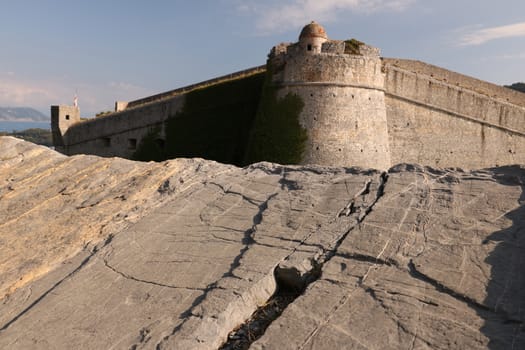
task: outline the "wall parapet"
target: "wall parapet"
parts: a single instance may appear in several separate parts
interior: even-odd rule
[[[384,66],[391,69],[398,69],[424,75],[450,85],[455,85],[489,97],[505,101],[518,106],[525,107],[525,94],[505,87],[494,84],[475,78],[455,72],[417,60],[390,58],[382,58]]]
[[[501,99],[497,99],[467,88],[462,85],[452,84],[447,81],[439,80],[431,76],[422,73],[404,69],[397,66],[388,65],[386,70],[385,93],[389,96],[401,99],[455,116],[499,129],[514,134],[525,136],[525,107]]]
[[[392,97],[414,104],[430,109],[463,119],[474,122],[497,129],[504,131],[508,133],[525,137],[525,132],[517,130],[511,129],[507,127],[481,120],[468,115],[457,112],[446,108],[442,106],[433,105],[429,103],[425,102],[421,102],[390,92],[385,92],[385,95]]]
[[[149,103],[155,102],[189,92],[196,89],[206,87],[215,84],[259,73],[266,72],[266,65],[261,65],[236,72],[194,84],[172,90],[132,101],[128,103],[126,109],[132,108]]]
[[[107,137],[117,133],[122,133],[149,127],[163,123],[169,116],[179,110],[184,105],[184,95],[179,96],[175,96],[159,103],[147,105],[138,106],[133,111],[125,110],[101,117],[90,119],[74,125],[68,131],[65,135],[68,145],[73,146],[85,142]]]

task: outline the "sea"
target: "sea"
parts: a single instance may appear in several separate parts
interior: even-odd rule
[[[0,132],[6,132],[21,131],[33,128],[38,128],[43,129],[50,130],[51,128],[50,122],[29,122],[7,121],[0,121]]]

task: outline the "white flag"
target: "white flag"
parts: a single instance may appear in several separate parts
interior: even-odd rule
[[[76,94],[75,93],[73,104],[74,107],[78,107],[78,98]]]

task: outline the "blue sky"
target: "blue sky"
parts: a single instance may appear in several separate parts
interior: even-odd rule
[[[91,116],[100,111],[113,109],[114,100],[131,100],[265,63],[267,52],[278,42],[295,42],[302,26],[314,19],[324,25],[329,36],[334,39],[356,38],[381,49],[383,56],[417,59],[498,84],[507,84],[525,80],[525,1],[521,0],[269,0],[170,0],[137,1],[133,0],[0,0],[0,106],[31,106],[48,114],[51,104],[71,104],[76,91],[83,116]]]

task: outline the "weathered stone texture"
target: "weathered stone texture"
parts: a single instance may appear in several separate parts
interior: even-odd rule
[[[496,100],[508,102],[514,105],[525,107],[525,98],[522,93],[517,91],[485,81],[468,76],[440,67],[416,60],[395,58],[385,58],[381,58],[387,68],[394,67],[401,70],[412,72],[420,76],[425,76],[450,85],[460,87],[468,91],[473,92],[490,97]]]
[[[524,239],[523,204],[523,171],[516,168],[466,173],[399,166],[390,171],[384,194],[362,224],[350,233],[338,249],[335,257],[324,267],[322,276],[292,305],[281,316],[252,347],[256,349],[323,349],[334,348],[361,349],[378,348],[393,349],[426,348],[431,349],[518,348],[525,344],[523,329],[523,290],[525,283],[520,247]]]
[[[178,161],[168,164],[152,164],[128,161],[123,159],[108,159],[92,156],[67,157],[43,147],[36,147],[32,144],[8,137],[2,137],[0,144],[0,240],[0,274],[0,296],[8,294],[61,264],[65,258],[72,257],[83,249],[89,250],[118,230],[137,220],[147,212],[167,199],[161,187],[162,183],[173,173],[180,174],[182,179],[195,168],[201,166],[199,161]]]
[[[93,119],[85,121],[68,130],[64,136],[67,141],[65,148],[58,150],[66,154],[94,154],[106,157],[117,156],[127,158],[131,158],[136,149],[129,144],[129,139],[134,139],[138,143],[154,130],[158,130],[159,137],[165,138],[164,122],[181,110],[184,105],[185,94],[151,104],[147,104]]]
[[[360,349],[377,348],[480,349],[525,348],[523,322],[525,317],[524,200],[525,169],[516,166],[475,171],[442,170],[409,165],[396,166],[385,173],[355,168],[292,167],[261,163],[242,169],[202,160],[175,160],[162,163],[142,163],[85,156],[66,157],[44,148],[11,138],[0,138],[0,213],[4,216],[0,228],[0,279],[3,283],[0,307],[0,348],[19,349],[81,348],[182,349],[215,349],[278,289],[307,287],[250,347],[256,349]]]
[[[469,169],[480,167],[500,166],[506,164],[520,164],[525,162],[525,148],[524,137],[490,126],[467,119],[459,118],[451,118],[449,113],[437,109],[433,110],[410,102],[386,96],[390,147],[392,163],[407,162],[430,164],[436,166],[459,167]]]
[[[298,120],[305,131],[304,153],[293,158],[293,163],[335,166],[358,166],[366,168],[386,169],[400,162],[415,163],[438,167],[459,167],[471,169],[525,163],[525,94],[415,60],[381,58],[379,49],[354,40],[329,40],[324,28],[317,23],[309,23],[303,30],[298,43],[282,43],[272,48],[268,57],[269,77],[265,87],[277,87],[279,98],[290,94],[300,98],[305,105]],[[240,118],[246,122],[247,128],[227,128],[215,131],[218,125],[243,124],[238,119],[230,120],[225,115],[213,120],[213,108],[217,114],[218,101],[226,95],[237,96],[237,91],[229,91],[225,94],[209,94],[198,103],[210,106],[210,114],[202,114],[180,124],[179,130],[193,130],[195,138],[210,139],[216,136],[229,140],[236,153],[235,161],[228,161],[203,149],[221,149],[221,143],[201,147],[194,145],[166,154],[166,140],[182,139],[172,128],[163,128],[163,121],[183,108],[185,94],[190,91],[264,72],[266,67],[260,66],[240,72],[130,102],[125,110],[99,119],[74,125],[64,136],[54,131],[56,149],[66,154],[78,154],[83,153],[131,158],[134,153],[134,145],[151,136],[152,130],[159,134],[158,147],[137,159],[165,159],[177,156],[199,156],[244,166],[251,158],[251,149],[240,134],[266,134],[260,123],[251,123],[258,105],[261,115],[268,101],[259,97],[259,90],[249,97],[227,103],[234,109],[253,111]],[[211,127],[213,137],[195,132],[202,123]],[[53,130],[61,122],[66,128],[71,123],[53,114]],[[287,148],[287,142],[275,142],[276,148]],[[269,159],[269,151],[262,160],[282,162],[280,158]],[[230,140],[242,140],[238,144]]]
[[[381,71],[381,62],[378,56],[366,56],[324,53],[313,55],[293,51],[287,53],[285,57],[276,57],[270,60],[276,73],[272,77],[272,82],[279,87],[281,96],[291,93],[300,97],[304,104],[300,117],[301,125],[308,131],[308,139],[301,163],[338,166],[353,165],[386,169],[390,166],[390,152],[388,140],[387,120],[384,91],[384,75]]]

